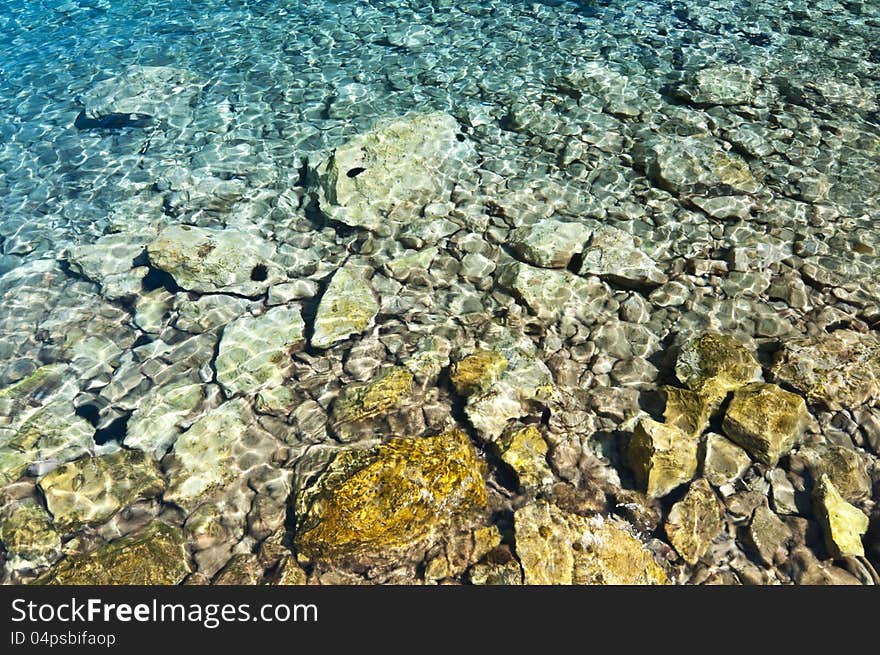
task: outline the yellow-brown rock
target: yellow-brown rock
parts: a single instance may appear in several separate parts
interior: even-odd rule
[[[722,425],[725,435],[746,450],[754,458],[770,466],[774,466],[782,455],[790,451],[800,438],[810,417],[804,399],[796,394],[784,390],[775,384],[751,383],[740,388],[736,391],[726,411]]]
[[[699,439],[671,425],[661,423],[645,418],[640,421],[633,434],[629,447],[629,460],[637,482],[646,492],[649,497],[656,498],[664,496],[677,487],[691,480],[697,472]]]
[[[115,540],[91,552],[66,558],[37,579],[33,584],[64,585],[176,585],[191,571],[182,531],[161,521],[154,521],[140,533]]]
[[[864,547],[861,539],[868,529],[869,521],[868,517],[856,507],[846,502],[835,487],[828,475],[823,474],[814,492],[816,503],[815,511],[824,530],[826,546],[833,557],[839,558],[855,556],[864,556]]]
[[[503,354],[497,351],[479,350],[467,356],[452,366],[450,376],[453,385],[458,393],[466,396],[484,391],[490,387],[501,375],[508,366],[508,361]]]
[[[364,384],[350,386],[344,389],[334,404],[333,413],[333,419],[336,424],[341,424],[359,421],[378,416],[388,412],[398,405],[406,398],[411,395],[413,388],[413,374],[404,368],[397,367],[390,370],[374,381]]]
[[[566,512],[546,501],[538,501],[518,509],[514,515],[515,527],[516,551],[522,565],[525,584],[536,585],[579,584],[640,585],[667,584],[667,576],[645,544],[635,536],[630,525],[620,520],[602,516],[584,517]]]
[[[481,464],[468,437],[458,429],[431,437],[397,438],[370,450],[345,450],[335,458],[314,484],[300,492],[296,497],[297,532],[294,543],[298,552],[309,558],[320,560],[336,560],[359,556],[383,555],[427,542],[443,527],[466,518],[487,504],[486,488]]]
[[[675,504],[670,511],[665,527],[668,539],[684,561],[693,565],[706,553],[713,540],[721,531],[723,527],[721,508],[717,497],[706,480],[701,478],[692,483],[687,493],[682,500]]]

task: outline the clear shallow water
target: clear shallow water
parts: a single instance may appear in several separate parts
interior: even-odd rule
[[[130,421],[171,383],[196,385],[201,398],[172,425],[165,449],[201,415],[234,394],[217,386],[215,354],[226,324],[245,312],[261,315],[268,304],[301,307],[306,340],[331,275],[345,262],[364,268],[380,310],[369,331],[326,350],[307,347],[284,377],[292,396],[270,401],[245,393],[252,414],[245,421],[277,439],[243,448],[246,462],[270,460],[282,471],[319,469],[326,459],[305,454],[347,442],[437,431],[462,419],[446,378],[426,377],[413,411],[343,433],[329,424],[339,390],[409,360],[431,335],[448,340],[447,364],[479,348],[525,337],[531,357],[549,364],[557,388],[609,394],[608,406],[595,407],[582,395],[554,408],[547,429],[554,480],[582,488],[592,476],[633,487],[620,443],[640,410],[658,416],[657,388],[672,380],[675,348],[693,333],[710,328],[735,335],[758,352],[773,353],[784,340],[846,326],[866,331],[879,320],[880,190],[880,8],[869,2],[222,2],[126,2],[4,2],[0,26],[0,384],[14,384],[46,365],[69,365],[58,382],[25,402],[32,410],[57,400],[57,416],[87,436],[33,452],[15,496],[28,497],[39,477],[61,462],[140,443]],[[320,206],[316,167],[332,151],[386,118],[438,111],[450,114],[473,151],[434,208],[416,214],[446,218],[451,226],[428,228],[393,220],[371,231],[337,222]],[[179,224],[244,232],[272,244],[273,262],[301,287],[264,298],[221,295],[210,321],[191,308],[200,293],[187,293],[149,264],[141,250],[165,227]],[[575,283],[509,281],[510,260],[524,259],[516,239],[548,216],[569,223],[610,225],[636,238],[641,273],[623,272],[619,259],[576,292],[580,313],[557,290]],[[141,66],[184,70],[186,82],[162,90],[171,100],[154,116],[88,115],[96,85]],[[243,518],[255,502],[283,509],[296,475],[284,492],[270,485],[220,494],[241,514],[210,548],[190,537],[195,567],[208,577],[267,537]],[[860,406],[839,413],[818,410],[809,438],[865,448],[865,467],[876,466]],[[103,539],[137,530],[157,514],[179,525],[194,508],[177,509],[151,495],[96,528]],[[434,247],[439,251],[421,273],[398,275],[389,261]],[[73,249],[115,233],[122,245],[87,266]],[[8,408],[4,448],[18,438],[29,413]],[[737,542],[713,563],[723,567],[748,548]],[[187,474],[159,451],[165,479]],[[710,170],[719,157],[730,157],[725,174]],[[764,581],[791,579],[764,566]],[[544,296],[527,294],[542,283],[554,286]],[[252,355],[269,347],[255,335]],[[529,407],[522,416],[542,417],[542,408]],[[580,254],[565,262],[577,274]]]

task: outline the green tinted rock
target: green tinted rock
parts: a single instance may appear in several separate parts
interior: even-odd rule
[[[10,569],[33,568],[47,564],[57,558],[61,550],[61,539],[52,524],[50,516],[43,507],[34,503],[18,504],[0,520],[0,540],[10,559]]]
[[[315,483],[298,493],[296,498],[297,532],[294,543],[298,551],[310,558],[321,560],[340,560],[389,555],[428,542],[442,528],[464,520],[487,503],[486,488],[481,464],[468,437],[459,430],[452,430],[435,437],[397,438],[370,450],[348,450],[340,452]]]
[[[205,385],[193,382],[190,378],[182,378],[151,389],[131,416],[126,427],[125,446],[152,454],[155,458],[161,458],[187,425],[193,421],[193,415],[205,397]]]
[[[630,525],[620,520],[602,516],[586,517],[566,512],[545,501],[538,501],[518,509],[514,514],[516,551],[522,565],[525,584],[535,585],[580,584],[637,585],[664,584],[668,581],[666,573],[643,543],[635,536]]]
[[[629,445],[629,461],[638,483],[646,492],[649,497],[656,498],[664,496],[674,489],[692,479],[696,472],[698,464],[698,439],[670,425],[663,424],[644,417],[636,427]]]
[[[188,555],[181,530],[159,521],[154,521],[140,533],[115,540],[91,552],[66,558],[36,580],[33,584],[66,585],[176,585],[191,572]]]
[[[397,367],[389,370],[375,380],[365,384],[351,385],[343,389],[333,406],[332,419],[336,424],[355,422],[382,415],[390,411],[411,395],[413,388],[413,374],[404,368]]]
[[[711,404],[720,403],[726,394],[748,383],[762,379],[762,370],[752,354],[746,347],[733,337],[712,332],[708,332],[687,342],[682,348],[676,362],[676,377],[690,389],[697,392]]]
[[[833,445],[818,445],[800,451],[801,455],[807,459],[813,480],[819,480],[823,474],[827,475],[842,497],[849,502],[860,502],[868,499],[871,495],[872,481],[867,471],[865,456],[853,450],[844,447]]]
[[[702,434],[708,426],[712,408],[705,397],[694,391],[669,386],[665,386],[666,398],[666,404],[664,412],[665,423],[681,430],[687,434],[696,437]]]
[[[450,373],[450,379],[457,392],[462,395],[469,395],[482,392],[486,390],[497,381],[508,365],[508,361],[502,353],[492,350],[478,350],[452,365]]]
[[[846,502],[835,487],[828,475],[823,474],[814,490],[815,502],[815,512],[824,531],[826,546],[833,557],[840,558],[854,556],[864,556],[864,548],[861,538],[867,531],[869,519],[861,510]]]
[[[693,482],[682,500],[671,507],[665,526],[665,530],[669,541],[685,562],[693,565],[706,553],[715,537],[719,535],[723,527],[721,507],[717,497],[706,480],[701,478]]]
[[[193,508],[214,491],[227,485],[240,476],[241,471],[236,462],[234,449],[242,440],[248,428],[246,403],[241,400],[234,400],[208,412],[177,439],[172,450],[176,464],[169,468],[169,486],[163,497],[165,501],[175,503],[184,507]]]
[[[120,450],[109,455],[82,458],[61,466],[41,478],[38,484],[45,497],[47,506],[54,518],[54,523],[60,531],[71,532],[84,525],[96,525],[104,522],[119,510],[139,498],[157,495],[164,489],[165,483],[154,460],[143,452],[130,450]]]
[[[800,438],[809,419],[804,399],[773,384],[751,383],[736,390],[725,414],[722,425],[725,435],[742,447],[754,458],[770,466],[774,466],[780,457],[790,451]]]

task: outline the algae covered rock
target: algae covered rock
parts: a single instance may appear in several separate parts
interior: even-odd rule
[[[823,475],[827,475],[841,496],[848,502],[861,502],[871,497],[872,481],[867,469],[864,457],[855,451],[841,446],[831,445],[819,445],[800,450],[799,454],[805,458],[808,464],[813,481],[819,480]]]
[[[147,247],[147,253],[153,266],[171,275],[177,285],[187,290],[203,293],[230,293],[253,297],[261,295],[271,286],[284,278],[281,269],[271,261],[275,253],[275,245],[253,234],[230,229],[218,230],[185,225],[175,225],[165,228]]]
[[[84,525],[94,525],[103,523],[119,510],[139,498],[157,495],[164,489],[165,483],[154,460],[143,452],[134,450],[120,450],[109,455],[82,458],[60,466],[41,478],[38,484],[45,497],[47,506],[58,529],[67,532],[73,531]]]
[[[842,329],[815,337],[786,341],[771,370],[775,380],[790,386],[805,395],[809,402],[822,404],[833,410],[855,407],[880,398],[880,341],[872,335]]]
[[[349,386],[342,391],[333,406],[332,419],[337,425],[364,420],[382,415],[390,411],[411,395],[413,388],[413,374],[404,368],[396,367],[389,370],[375,380],[369,383]]]
[[[0,519],[0,540],[10,560],[8,566],[12,569],[31,569],[46,565],[57,559],[61,552],[61,540],[52,523],[51,517],[43,507],[33,502],[28,502],[16,505]]]
[[[706,553],[715,537],[719,535],[723,527],[721,507],[717,497],[706,480],[701,478],[693,482],[682,500],[675,504],[670,511],[665,526],[667,538],[685,562],[693,565]]]
[[[688,341],[682,348],[676,362],[675,372],[678,379],[690,389],[698,393],[710,403],[720,402],[726,394],[750,382],[763,380],[762,370],[752,353],[741,343],[733,337],[713,332],[708,332]]]
[[[722,425],[725,435],[742,447],[754,458],[770,466],[774,466],[780,457],[789,451],[800,438],[810,418],[804,400],[796,394],[786,391],[774,384],[760,383],[751,383],[740,388],[736,391],[725,414]]]
[[[270,309],[260,316],[244,316],[228,324],[224,329],[215,363],[217,380],[228,397],[243,393],[257,392],[261,389],[276,387],[282,384],[292,365],[291,355],[294,350],[304,345],[305,324],[297,307],[278,306]]]
[[[522,489],[529,489],[539,487],[553,483],[555,479],[546,458],[548,450],[547,444],[538,428],[532,424],[525,427],[509,431],[500,438],[497,445],[501,460],[511,467],[515,473]]]
[[[550,503],[540,500],[517,510],[514,515],[516,551],[522,565],[525,584],[538,585],[600,584],[619,585],[650,585],[667,583],[666,573],[649,550],[634,534],[630,525],[620,520],[602,516],[586,517],[566,512]]]
[[[465,396],[485,391],[497,381],[508,365],[507,359],[501,352],[492,350],[478,350],[452,365],[450,372],[450,380],[458,393]]]
[[[643,418],[636,427],[629,445],[629,461],[639,485],[644,488],[649,497],[656,498],[664,496],[677,487],[691,480],[696,473],[698,465],[698,452],[699,442],[697,438],[671,425],[659,423],[650,419]]]
[[[296,499],[297,530],[294,543],[299,552],[315,560],[340,560],[386,556],[428,542],[441,530],[486,506],[487,500],[483,471],[475,450],[467,436],[459,430],[452,430],[432,437],[398,438],[369,450],[346,450],[339,453],[315,483],[299,492]]]
[[[359,334],[370,328],[379,309],[379,305],[369,281],[362,270],[352,267],[342,267],[336,271],[319,302],[311,342],[312,347],[327,348],[339,341],[345,339],[354,334]]]
[[[864,547],[861,539],[868,529],[869,519],[862,511],[845,501],[836,488],[828,475],[822,475],[814,490],[815,502],[815,511],[824,532],[826,545],[831,555],[838,558],[854,556],[864,556]]]
[[[787,525],[764,503],[758,506],[754,512],[745,535],[745,541],[749,548],[758,555],[765,564],[772,565],[785,557],[785,547],[792,535]]]
[[[666,398],[666,405],[664,411],[664,418],[667,425],[678,428],[687,434],[696,437],[703,433],[709,424],[712,408],[710,400],[698,393],[687,389],[665,386]]]
[[[157,520],[147,526],[142,532],[115,540],[91,552],[66,558],[35,580],[33,584],[64,585],[174,585],[180,583],[191,570],[183,536],[180,529]]]
[[[408,222],[420,216],[423,208],[431,203],[447,200],[465,162],[472,158],[474,150],[470,142],[459,138],[460,128],[453,116],[440,112],[421,114],[411,114],[378,123],[373,129],[337,147],[329,158],[318,166],[320,207],[327,217],[351,226],[375,229],[390,221]]]

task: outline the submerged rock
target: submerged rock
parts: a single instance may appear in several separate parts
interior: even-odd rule
[[[181,69],[163,66],[153,66],[131,65],[118,75],[99,82],[80,97],[87,118],[98,119],[114,115],[141,115],[171,120],[186,114],[205,83],[192,73]]]
[[[277,306],[270,309],[260,316],[244,316],[228,324],[223,331],[214,365],[219,383],[228,397],[255,392],[265,388],[272,388],[281,385],[292,367],[291,355],[294,350],[303,346],[305,325],[298,307]]]
[[[452,365],[450,372],[450,380],[458,393],[465,396],[486,391],[498,380],[508,366],[508,360],[501,352],[493,350],[478,350]]]
[[[771,370],[775,380],[792,387],[805,395],[809,402],[822,404],[833,410],[856,407],[880,398],[880,340],[873,336],[843,329],[815,337],[786,341]]]
[[[318,348],[327,348],[337,342],[355,334],[361,334],[371,326],[379,309],[379,305],[369,281],[362,270],[351,267],[341,267],[333,276],[319,303],[314,324],[314,330],[311,340],[311,346]]]
[[[390,411],[411,395],[413,388],[413,375],[406,369],[398,367],[389,370],[374,381],[364,384],[347,386],[340,394],[333,406],[332,419],[336,425],[365,420],[382,415]]]
[[[697,456],[699,441],[696,437],[686,433],[671,425],[662,424],[644,417],[636,427],[629,445],[629,461],[639,485],[646,490],[647,495],[652,498],[657,498],[667,495],[670,491],[692,479],[696,473],[698,462]]]
[[[495,382],[490,385],[486,391],[470,395],[464,410],[472,425],[483,438],[491,441],[501,435],[510,419],[521,418],[537,412],[556,395],[556,389],[551,372],[542,361],[511,349],[503,354],[508,363]]]
[[[630,525],[620,520],[601,516],[585,517],[563,511],[552,504],[540,500],[517,510],[514,515],[516,551],[523,568],[525,584],[538,585],[583,584],[636,585],[667,584],[666,573],[643,543],[635,536]]]
[[[179,378],[164,385],[152,388],[143,398],[138,408],[133,412],[126,426],[125,446],[152,454],[157,459],[161,458],[185,428],[189,427],[195,419],[196,410],[201,405],[205,395],[205,385],[193,382],[190,378]]]
[[[751,465],[751,460],[748,454],[741,448],[723,436],[715,433],[709,433],[706,437],[704,446],[703,475],[713,486],[719,487],[733,482],[741,477]]]
[[[272,448],[256,441],[248,443],[245,439],[249,423],[249,414],[246,401],[238,399],[226,403],[206,413],[178,438],[171,452],[173,459],[168,471],[169,486],[163,497],[166,502],[172,502],[189,509],[194,508],[215,491],[237,480],[243,474],[237,459],[243,452],[249,453],[246,461],[255,463],[261,453],[268,459],[271,454],[262,453],[265,448]]]
[[[730,336],[712,332],[707,332],[700,336],[690,340],[683,346],[676,361],[675,371],[678,379],[690,389],[696,392],[713,406],[718,404],[727,394],[750,382],[763,380],[762,369],[750,351],[736,339]]]
[[[728,64],[723,66],[711,66],[698,70],[693,76],[691,83],[683,90],[684,94],[692,103],[709,105],[742,105],[749,104],[754,96],[758,77],[753,71],[746,67]]]
[[[743,386],[736,391],[725,414],[722,425],[725,435],[749,452],[751,456],[769,466],[774,466],[780,457],[790,451],[800,438],[810,417],[804,399],[773,384],[756,382]]]
[[[318,166],[320,208],[328,218],[353,226],[375,230],[388,222],[408,222],[418,217],[426,205],[447,200],[465,162],[472,158],[474,151],[472,144],[465,139],[459,139],[460,128],[455,119],[448,114],[438,112],[425,114],[412,114],[379,123],[369,132],[359,135],[335,149],[330,157]]]
[[[64,585],[176,585],[191,571],[182,531],[163,522],[157,520],[147,526],[142,532],[115,540],[87,554],[69,556],[35,580],[33,584]]]
[[[157,495],[164,489],[165,483],[158,468],[153,459],[138,451],[121,450],[108,455],[82,458],[56,468],[39,480],[38,485],[45,497],[47,506],[53,517],[53,524],[62,532],[72,532],[85,525],[95,525],[105,522],[120,509],[141,498]]]
[[[864,556],[864,548],[861,538],[868,530],[869,518],[857,508],[846,502],[835,487],[828,475],[823,474],[814,490],[816,506],[815,511],[823,528],[828,551],[835,558],[858,556]]]
[[[229,293],[252,297],[264,294],[268,287],[283,280],[284,276],[281,270],[272,260],[275,254],[275,245],[253,234],[230,229],[220,230],[184,225],[176,225],[165,228],[147,247],[150,261],[154,267],[171,275],[177,285],[187,290],[204,293]]]
[[[487,499],[483,472],[475,450],[467,436],[458,429],[431,437],[397,438],[370,450],[347,450],[339,453],[315,483],[299,492],[296,498],[297,531],[294,543],[300,553],[314,560],[350,560],[360,558],[382,558],[430,542],[440,530],[463,520],[486,505]]]
[[[85,455],[94,445],[93,437],[95,430],[86,420],[76,415],[72,401],[58,400],[49,403],[28,416],[16,429],[0,429],[0,484],[11,482],[18,478],[30,464],[45,462],[66,462]]]
[[[658,286],[667,282],[668,278],[659,267],[646,253],[636,246],[632,235],[617,228],[601,225],[594,230],[590,242],[584,249],[579,274],[584,275],[594,275],[627,286]]]
[[[747,163],[739,157],[728,153],[712,138],[701,136],[681,136],[663,135],[649,139],[637,146],[633,154],[636,162],[658,186],[674,193],[695,193],[713,195],[746,194],[759,192],[761,186],[754,178]]]
[[[699,393],[686,389],[682,389],[665,385],[664,390],[666,394],[666,403],[664,411],[664,418],[667,425],[676,428],[693,437],[697,437],[705,431],[709,424],[712,407],[708,399]]]
[[[665,526],[665,531],[670,542],[685,562],[693,565],[706,553],[715,537],[719,535],[723,527],[721,507],[717,497],[706,480],[701,478],[693,482],[682,500],[675,504],[670,511]]]
[[[745,540],[750,549],[758,555],[763,562],[769,566],[785,558],[785,547],[792,535],[790,529],[776,514],[772,512],[766,504],[761,504],[755,509],[745,535]]]
[[[842,497],[849,502],[861,502],[871,497],[872,481],[867,470],[865,458],[856,451],[836,445],[820,445],[800,450],[799,454],[807,460],[813,480],[817,481],[821,479],[822,475],[827,475]]]
[[[135,261],[143,252],[146,239],[133,234],[111,234],[100,237],[93,243],[74,246],[68,251],[67,258],[72,270],[101,285],[102,294],[110,300],[134,296],[141,291],[143,279],[149,269],[144,266],[135,266]]]
[[[499,439],[498,448],[501,460],[511,467],[515,473],[522,489],[531,489],[554,483],[555,479],[546,458],[549,447],[537,427],[531,425],[526,427],[510,431]]]
[[[597,314],[601,313],[603,305],[610,299],[610,294],[604,283],[594,279],[585,279],[567,271],[561,271],[538,268],[521,262],[512,262],[501,270],[498,281],[502,287],[509,290],[538,318],[545,321],[555,321],[564,316],[570,316],[586,323],[592,322]]]
[[[539,221],[531,226],[519,228],[512,232],[509,242],[514,251],[528,263],[538,267],[551,268],[566,268],[574,255],[582,252],[593,231],[592,226],[581,223],[565,222],[548,218]]]
[[[33,502],[27,502],[15,505],[0,521],[0,539],[9,559],[7,566],[12,570],[33,569],[48,565],[57,559],[61,552],[61,540],[52,523],[51,517],[43,507]]]

